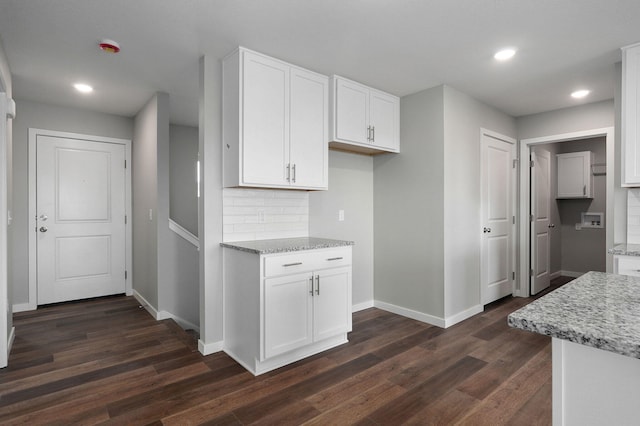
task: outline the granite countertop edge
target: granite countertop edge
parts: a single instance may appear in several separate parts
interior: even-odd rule
[[[310,237],[302,238],[289,238],[264,240],[229,242],[223,242],[219,244],[223,247],[256,254],[272,254],[293,252],[318,249],[350,246],[354,245],[354,241],[328,239],[324,238]]]
[[[636,256],[640,257],[640,244],[619,244],[608,250],[609,254],[617,255],[632,256]]]
[[[576,280],[538,299],[508,315],[507,323],[511,327],[556,338],[634,358],[640,359],[640,297],[636,296],[635,288],[640,288],[640,278],[606,273],[589,272]]]

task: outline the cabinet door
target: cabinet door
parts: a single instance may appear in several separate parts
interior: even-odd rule
[[[590,169],[591,163],[591,153],[587,151],[583,152],[579,152],[562,154],[557,154],[558,186],[557,198],[592,198],[591,178],[590,180],[591,171]]]
[[[622,149],[623,169],[622,182],[623,186],[640,186],[640,132],[638,128],[640,124],[640,45],[636,45],[631,47],[623,49],[622,104],[621,118],[622,130]]]
[[[349,267],[330,269],[315,273],[315,289],[313,298],[314,304],[314,340],[319,341],[343,333],[351,331],[351,268]]]
[[[242,129],[240,153],[242,160],[242,185],[266,185],[271,184],[286,185],[289,144],[289,67],[278,61],[248,52],[243,52],[242,109]]]
[[[369,132],[368,128],[369,124],[369,89],[358,84],[343,80],[338,78],[336,79],[335,122],[336,129],[335,130],[336,138],[343,142],[353,142],[367,144],[369,143],[368,136]]]
[[[399,98],[373,89],[370,92],[370,124],[372,128],[372,141],[375,146],[397,151],[399,148]]]
[[[264,323],[263,327],[264,347],[264,357],[268,358],[309,344],[313,342],[312,311],[312,298],[310,292],[312,288],[312,273],[306,273],[268,279],[264,280]]]
[[[296,187],[313,188],[326,188],[328,181],[327,177],[328,169],[328,78],[317,74],[299,69],[293,68],[291,72],[290,143],[291,185]]]

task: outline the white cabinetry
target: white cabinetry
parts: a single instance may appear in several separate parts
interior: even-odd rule
[[[640,186],[640,133],[639,129],[640,121],[640,44],[636,44],[622,49],[622,103],[621,107],[622,143],[622,186]]]
[[[578,152],[561,154],[557,154],[557,179],[558,183],[557,194],[557,198],[561,199],[565,198],[593,198],[593,179],[591,171],[591,165],[593,162],[593,153],[589,151]]]
[[[343,343],[347,342],[347,334],[351,329],[351,246],[337,248],[312,250],[283,254],[261,255],[225,248],[224,255],[225,270],[224,291],[225,306],[224,325],[224,351],[254,374],[258,375]]]
[[[386,93],[338,76],[331,76],[331,87],[330,146],[334,148],[372,154],[384,152],[399,152],[399,115],[400,105],[398,97]]]
[[[240,48],[223,60],[223,175],[225,187],[261,187],[295,189],[327,189],[328,175],[328,77],[292,65],[243,48]]]
[[[614,269],[613,273],[617,274],[635,276],[640,277],[640,257],[636,256],[614,255]]]

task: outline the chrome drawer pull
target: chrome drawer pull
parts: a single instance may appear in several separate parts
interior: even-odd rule
[[[287,267],[294,266],[302,265],[304,263],[300,262],[296,262],[296,263],[283,264],[283,267]]]
[[[335,257],[333,258],[328,258],[327,261],[330,261],[341,260],[344,258],[342,257]]]

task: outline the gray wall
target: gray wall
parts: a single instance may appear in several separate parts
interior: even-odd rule
[[[199,327],[200,320],[199,315],[199,254],[197,248],[175,233],[170,232],[168,236],[167,255],[167,275],[165,280],[168,284],[162,293],[163,302],[161,309],[176,317],[176,321],[184,328]]]
[[[373,238],[374,233],[373,194],[373,157],[336,151],[329,151],[329,190],[311,192],[309,196],[309,235],[314,236],[351,240],[355,242],[353,249],[353,291],[352,301],[353,305],[373,305]],[[345,221],[338,221],[338,210],[344,210]]]
[[[29,298],[28,289],[28,178],[28,128],[34,128],[99,136],[127,139],[132,139],[133,133],[133,120],[129,118],[94,112],[21,100],[16,100],[16,118],[13,124],[13,165],[13,234],[11,250],[13,254],[13,304],[26,304]]]
[[[561,223],[561,270],[573,272],[606,271],[606,228],[599,228],[593,229],[587,228],[577,231],[574,224],[581,222],[581,212],[599,212],[606,213],[606,176],[593,176],[593,200],[558,200],[557,204],[560,215]],[[606,142],[604,138],[595,138],[593,139],[558,143],[558,153],[566,153],[584,151],[591,151],[594,155],[594,163],[606,163]],[[605,216],[605,222],[609,219]]]
[[[481,238],[480,195],[480,154],[481,142],[480,129],[484,128],[515,139],[516,135],[516,126],[513,118],[488,106],[453,88],[445,86],[444,91],[444,239],[445,265],[445,317],[451,317],[481,304],[480,295],[480,261],[481,257],[480,242]]]
[[[134,142],[132,147],[133,223],[133,288],[156,309],[158,308],[158,232],[158,151],[158,122],[159,100],[155,95],[136,115],[134,125]]]
[[[5,253],[7,253],[7,284],[7,310],[6,314],[7,336],[9,336],[13,325],[12,317],[13,289],[13,267],[14,255],[11,249],[14,238],[12,225],[8,225],[7,230],[7,245]],[[12,193],[13,189],[12,180],[12,120],[7,120],[6,138],[7,148],[7,171],[5,169],[7,186],[7,208],[10,213],[12,210]],[[1,39],[0,40],[0,91],[3,91],[10,99],[12,96],[12,81],[9,66]]]
[[[374,296],[377,300],[438,317],[444,317],[444,226],[444,113],[443,109],[444,87],[440,86],[401,98],[400,113],[400,153],[379,155],[374,158]]]
[[[198,206],[196,176],[196,164],[198,157],[198,127],[171,125],[170,130],[170,218],[195,235],[198,236]]]

